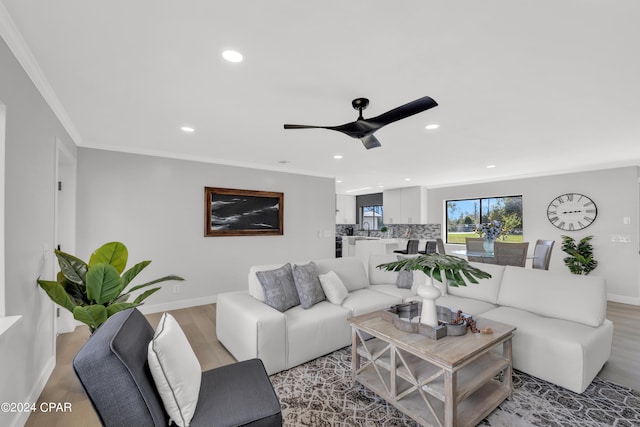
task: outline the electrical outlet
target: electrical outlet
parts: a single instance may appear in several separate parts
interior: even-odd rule
[[[180,293],[181,292],[181,288],[180,284],[174,284],[173,287],[173,293],[176,294]]]

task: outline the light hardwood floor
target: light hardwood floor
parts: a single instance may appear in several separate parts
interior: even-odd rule
[[[71,365],[73,357],[89,336],[88,328],[79,326],[74,332],[57,336],[57,364],[38,401],[37,408],[43,402],[65,403],[70,402],[72,406],[72,412],[49,413],[33,412],[25,425],[32,427],[73,427],[78,426],[87,427],[100,426],[98,419],[80,384],[76,378]],[[640,357],[640,307],[609,302],[607,317],[614,322],[615,327],[611,357],[598,376],[621,385],[640,390],[640,368],[638,364]],[[215,304],[180,309],[170,312],[177,320],[183,329],[199,360],[203,371],[234,362],[234,359],[218,341],[215,332]],[[146,315],[154,328],[160,320],[161,313]]]

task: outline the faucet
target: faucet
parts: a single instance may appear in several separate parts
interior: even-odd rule
[[[363,227],[363,228],[367,230],[367,237],[370,237],[370,223],[366,222],[364,222]],[[365,227],[366,226],[368,227]]]

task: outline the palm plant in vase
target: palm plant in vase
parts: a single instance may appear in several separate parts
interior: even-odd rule
[[[491,278],[490,274],[472,266],[465,259],[450,255],[433,253],[427,255],[404,259],[399,261],[378,265],[377,268],[389,271],[423,271],[430,279],[430,284],[425,283],[420,285],[417,290],[418,295],[423,298],[421,318],[421,323],[434,327],[438,326],[437,312],[435,301],[440,295],[440,291],[434,286],[434,279],[452,287],[467,286],[465,278],[471,283],[478,284],[478,279]]]
[[[160,287],[148,289],[138,295],[132,302],[127,302],[132,293],[161,282],[172,280],[185,280],[179,276],[171,275],[150,281],[146,283],[128,288],[131,282],[152,261],[141,261],[125,272],[128,256],[128,251],[124,244],[117,242],[110,242],[100,247],[92,254],[88,263],[74,256],[58,250],[54,251],[61,269],[55,281],[37,279],[40,286],[54,302],[72,313],[75,319],[87,325],[92,333],[111,316],[120,311],[141,305],[145,299],[160,289]]]

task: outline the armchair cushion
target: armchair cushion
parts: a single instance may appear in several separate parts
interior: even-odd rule
[[[188,427],[195,412],[201,383],[201,366],[184,333],[173,316],[165,312],[159,323],[153,339],[148,344],[148,362],[151,373],[166,410],[170,417],[179,427]]]

